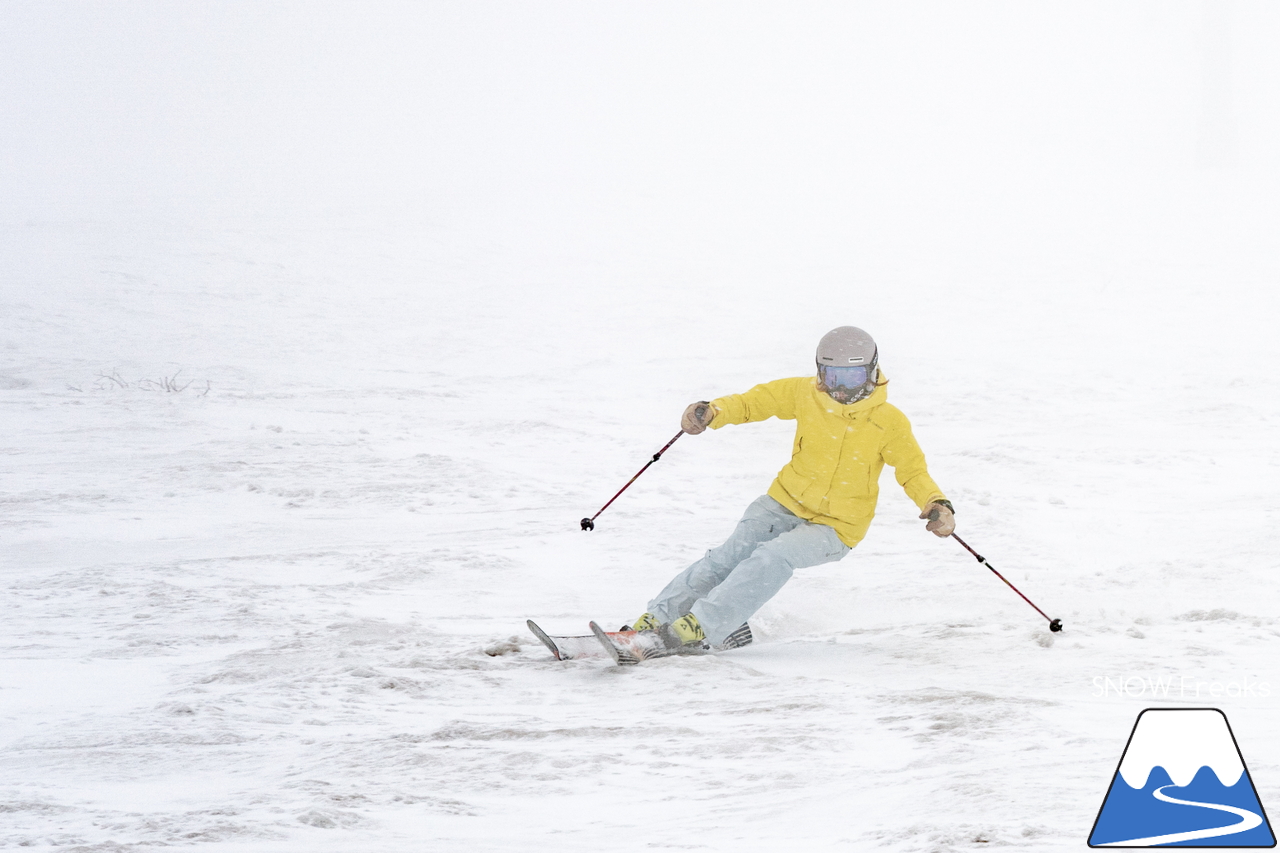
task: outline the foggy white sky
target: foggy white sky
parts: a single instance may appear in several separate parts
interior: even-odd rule
[[[0,5],[0,191],[4,221],[81,219],[205,221],[230,216],[419,218],[568,244],[590,242],[637,251],[797,252],[841,257],[853,246],[946,254],[1162,252],[1205,240],[1220,252],[1262,258],[1276,226],[1280,5],[1262,2],[860,3],[483,3],[5,2]]]

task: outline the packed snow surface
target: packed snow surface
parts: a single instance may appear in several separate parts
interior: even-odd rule
[[[1148,332],[1211,324],[1220,357],[1167,365],[1159,347],[1118,348],[1097,308],[1104,285],[1065,287],[1044,306],[1009,307],[1016,289],[977,288],[933,314],[889,290],[838,315],[879,330],[893,399],[912,416],[935,475],[956,504],[960,533],[1067,629],[1060,635],[955,544],[932,537],[887,473],[873,533],[842,562],[802,571],[752,622],[758,642],[749,649],[620,669],[601,661],[556,662],[523,627],[529,616],[554,633],[582,634],[592,617],[611,627],[634,618],[670,575],[721,539],[786,458],[791,425],[773,421],[684,438],[584,534],[576,522],[596,509],[672,434],[684,403],[807,369],[814,340],[833,320],[805,309],[766,310],[731,283],[711,293],[658,284],[638,298],[592,298],[592,273],[558,286],[550,261],[462,251],[422,234],[325,234],[268,240],[243,233],[123,236],[34,226],[6,231],[3,257],[25,259],[23,291],[8,301],[4,406],[3,830],[4,844],[88,849],[200,845],[210,849],[518,849],[535,839],[561,850],[665,848],[766,849],[804,839],[821,848],[967,849],[976,842],[1073,850],[1087,833],[1138,709],[1167,701],[1225,707],[1265,801],[1277,794],[1275,524],[1277,389],[1269,336],[1240,333],[1266,321],[1243,304],[1181,296],[1155,305]],[[1058,359],[1082,337],[1119,350],[1099,360]],[[1108,311],[1141,314],[1120,292]]]
[[[1280,811],[1280,503],[1280,276],[1273,10],[1249,5],[1230,26],[1236,75],[1220,82],[1222,43],[1212,12],[1174,4],[1024,6],[816,5],[796,18],[745,3],[740,13],[672,6],[385,4],[368,20],[329,4],[192,14],[181,7],[13,4],[3,11],[5,136],[0,260],[0,847],[66,851],[858,851],[1081,850],[1137,715],[1145,706],[1222,707],[1264,804]],[[793,426],[776,420],[684,437],[585,533],[578,528],[675,433],[686,404],[812,370],[816,340],[844,323],[867,328],[966,540],[1066,629],[1060,634],[955,543],[931,536],[887,471],[872,532],[844,561],[801,571],[752,621],[754,646],[621,668],[600,660],[557,662],[523,627],[529,617],[557,635],[632,621],[673,574],[723,539],[788,458]]]

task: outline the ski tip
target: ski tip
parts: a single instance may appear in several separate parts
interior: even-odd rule
[[[753,641],[753,637],[750,627],[748,623],[744,623],[740,627],[731,632],[728,636],[717,648],[726,650],[738,648],[751,644]]]
[[[566,659],[562,655],[555,641],[532,620],[528,619],[526,624],[531,633],[541,641],[551,652],[557,661]]]
[[[612,659],[616,665],[622,665],[637,663],[629,654],[624,657],[619,647],[610,639],[607,632],[598,625],[594,620],[589,623],[590,629]]]

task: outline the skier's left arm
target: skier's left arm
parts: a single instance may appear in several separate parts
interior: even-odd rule
[[[886,434],[882,454],[887,464],[894,468],[896,480],[908,496],[921,510],[920,518],[929,520],[928,530],[940,536],[948,536],[954,529],[953,509],[950,502],[928,472],[924,454],[913,434],[909,420],[900,410],[892,408],[881,421]]]

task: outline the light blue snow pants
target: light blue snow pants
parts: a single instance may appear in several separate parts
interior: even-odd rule
[[[794,570],[839,560],[851,550],[829,526],[807,522],[792,513],[766,494],[751,504],[727,541],[710,551],[674,578],[648,606],[648,611],[666,624],[690,612],[697,618],[712,645],[720,643],[777,593],[792,575]]]

